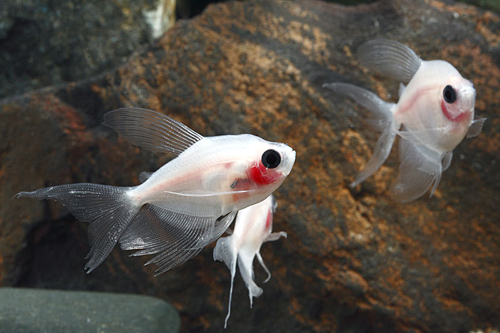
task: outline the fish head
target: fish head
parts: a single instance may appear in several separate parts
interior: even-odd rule
[[[455,125],[459,125],[466,124],[468,126],[472,120],[474,115],[474,109],[475,105],[476,93],[472,82],[464,78],[457,72],[458,75],[450,75],[441,86],[441,91],[439,100],[442,113],[444,117]]]
[[[235,180],[231,189],[236,192],[247,191],[235,196],[234,200],[241,209],[261,201],[273,193],[283,182],[290,173],[294,164],[296,156],[296,152],[289,146],[283,143],[270,142],[257,137],[248,135],[248,138],[254,137],[246,141],[251,143],[245,151],[246,156],[245,160],[243,176]]]
[[[263,140],[262,144],[260,145],[257,153],[253,159],[247,170],[248,178],[258,186],[264,189],[273,191],[281,185],[281,184],[290,173],[295,161],[296,153],[292,148],[287,145],[282,143],[268,142]]]

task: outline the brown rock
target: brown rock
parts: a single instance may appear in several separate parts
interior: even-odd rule
[[[500,70],[498,29],[500,17],[466,5],[450,5],[437,1],[392,0],[352,8],[312,1],[255,1],[227,3],[209,7],[204,14],[191,21],[181,21],[159,41],[115,71],[89,81],[36,92],[0,103],[0,176],[0,277],[3,285],[128,292],[155,295],[172,302],[181,312],[183,330],[221,331],[226,313],[230,278],[225,265],[212,261],[212,246],[181,267],[155,278],[154,267],[141,266],[148,258],[131,258],[117,248],[99,268],[89,275],[83,274],[84,256],[88,250],[84,224],[73,220],[57,203],[10,199],[18,191],[65,183],[86,181],[116,185],[134,185],[141,170],[155,170],[169,159],[134,148],[100,125],[104,112],[123,106],[147,107],[171,115],[204,135],[252,133],[270,140],[286,142],[298,151],[295,169],[276,194],[279,204],[274,229],[288,231],[289,239],[264,245],[261,252],[274,277],[263,286],[264,293],[249,310],[247,290],[240,278],[236,278],[229,331],[466,331],[500,326],[500,212],[498,208],[499,184],[500,123],[493,115],[499,106]],[[476,114],[489,118],[481,135],[458,145],[450,168],[444,174],[435,196],[401,206],[388,197],[388,186],[395,175],[397,160],[394,151],[385,166],[353,191],[347,185],[368,160],[377,134],[363,127],[358,116],[359,106],[320,88],[323,83],[335,81],[351,82],[368,88],[387,98],[397,95],[397,83],[373,75],[359,66],[353,54],[360,43],[378,37],[396,39],[412,47],[423,59],[447,59],[465,76],[473,81],[478,92]],[[256,281],[264,280],[266,274],[257,268]]]

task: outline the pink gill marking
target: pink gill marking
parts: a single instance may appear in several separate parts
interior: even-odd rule
[[[444,100],[442,100],[441,103],[441,109],[445,117],[449,120],[453,122],[460,122],[467,116],[467,112],[463,112],[454,117],[452,116],[446,106],[446,104]]]
[[[264,166],[260,160],[258,165],[254,165],[250,168],[248,172],[250,179],[259,185],[268,185],[275,182],[280,177],[280,173],[272,169],[269,169]]]

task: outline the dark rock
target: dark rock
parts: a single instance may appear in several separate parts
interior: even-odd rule
[[[173,306],[162,300],[146,296],[74,291],[65,291],[17,288],[0,288],[0,331],[5,332],[178,332],[180,327],[180,318],[176,310]]]
[[[175,0],[111,1],[96,1],[2,0],[0,7],[0,85],[0,98],[21,93],[37,88],[78,80],[101,73],[123,63],[128,56],[161,34],[175,22]]]
[[[0,102],[0,281],[6,285],[137,293],[157,296],[172,302],[180,311],[184,330],[222,331],[227,308],[230,277],[224,264],[212,261],[212,246],[181,267],[154,278],[154,267],[142,266],[149,258],[132,257],[117,248],[91,275],[84,275],[84,256],[88,250],[84,224],[76,221],[57,203],[10,199],[17,192],[52,185],[85,181],[115,185],[135,185],[140,171],[153,171],[171,157],[155,155],[133,147],[100,125],[104,112],[123,106],[145,107],[169,114],[204,135],[253,133],[270,140],[286,142],[297,150],[297,162],[291,174],[276,194],[279,205],[274,229],[288,232],[287,240],[263,245],[261,252],[274,277],[263,286],[264,293],[249,310],[247,290],[240,278],[236,279],[228,331],[404,331],[463,332],[500,326],[500,212],[497,199],[500,195],[500,122],[494,117],[499,106],[500,73],[498,15],[469,6],[435,1],[391,0],[350,8],[313,0],[309,1],[248,1],[213,5],[194,20],[178,22],[160,41],[112,72],[87,81],[39,91]],[[435,195],[401,206],[388,197],[388,186],[396,174],[397,158],[394,152],[382,169],[354,190],[348,187],[354,176],[369,159],[377,134],[361,125],[358,105],[322,89],[322,83],[336,81],[352,82],[377,92],[382,98],[394,100],[399,84],[373,75],[359,66],[353,54],[360,43],[380,36],[406,43],[425,59],[446,59],[474,82],[477,92],[476,114],[489,118],[480,137],[460,143]],[[256,267],[256,281],[262,281],[266,274]]]

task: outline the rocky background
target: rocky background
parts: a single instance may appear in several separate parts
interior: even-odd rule
[[[81,59],[109,61],[111,48],[97,42],[96,52],[74,59],[66,77],[45,61],[37,61],[38,50],[2,40],[10,20],[0,19],[0,57],[13,65],[2,65],[2,83],[20,78],[10,86],[2,85],[2,94],[7,97],[0,101],[0,285],[5,286],[120,292],[157,296],[170,302],[180,311],[183,331],[222,331],[227,309],[230,279],[226,265],[212,260],[213,245],[183,266],[154,278],[154,266],[142,266],[149,258],[129,258],[127,253],[116,248],[100,267],[87,276],[83,270],[88,247],[85,224],[76,220],[56,202],[11,199],[17,192],[65,183],[91,182],[115,185],[136,185],[140,171],[154,171],[172,158],[135,148],[101,125],[104,112],[124,106],[147,107],[180,120],[203,135],[252,133],[269,140],[286,142],[297,151],[297,161],[292,173],[276,194],[279,205],[273,230],[288,232],[288,238],[264,245],[261,252],[273,275],[268,284],[262,284],[265,274],[256,263],[256,280],[265,291],[249,310],[248,294],[241,277],[236,278],[229,332],[293,331],[386,332],[468,332],[472,330],[493,330],[500,328],[500,122],[497,117],[500,106],[500,17],[492,12],[449,1],[427,0],[387,0],[351,7],[314,0],[225,2],[208,6],[203,13],[189,20],[180,20],[156,42],[150,29],[131,28],[140,46],[126,59],[116,52],[119,61],[102,70],[101,65],[90,66]],[[373,75],[358,65],[354,55],[361,42],[378,37],[394,39],[409,45],[424,59],[446,59],[475,84],[477,92],[476,115],[489,118],[480,137],[461,142],[434,196],[401,206],[388,197],[388,188],[399,166],[395,150],[380,171],[353,190],[347,186],[369,158],[378,134],[362,126],[360,107],[321,88],[323,82],[347,81],[370,89],[394,102],[399,83]],[[35,77],[53,76],[49,81],[16,74],[32,61],[39,66]],[[68,30],[53,40],[69,42],[68,50],[76,51]],[[58,85],[16,95],[47,82]],[[102,28],[103,41],[110,39],[108,28]],[[53,63],[64,53],[56,49]],[[112,19],[103,13],[103,24]]]

